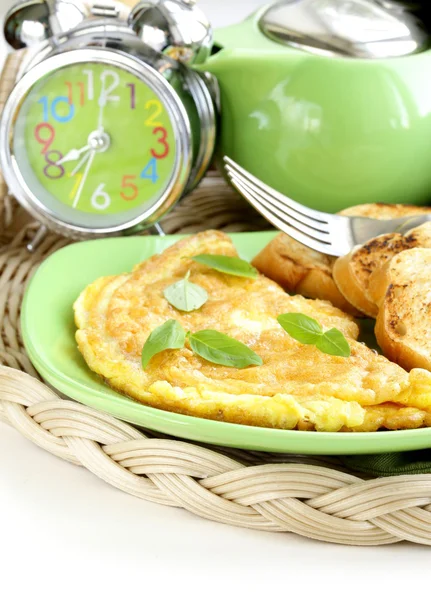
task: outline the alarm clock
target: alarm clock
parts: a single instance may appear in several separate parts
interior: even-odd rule
[[[185,194],[195,187],[206,171],[212,156],[216,135],[217,92],[215,79],[203,71],[193,70],[191,66],[205,61],[211,49],[211,29],[203,14],[189,1],[162,0],[141,2],[132,9],[120,3],[103,2],[83,3],[60,0],[27,0],[16,5],[7,15],[4,28],[6,41],[14,48],[29,48],[15,85],[5,105],[0,125],[0,160],[4,178],[12,194],[44,226],[38,237],[47,229],[75,238],[87,238],[135,232],[152,226]]]

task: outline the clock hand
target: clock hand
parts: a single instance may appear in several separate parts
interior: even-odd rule
[[[79,171],[83,164],[88,160],[90,153],[90,151],[87,151],[73,170],[72,170],[70,175],[73,176]]]
[[[103,113],[107,100],[104,87],[104,78],[102,81],[102,86],[98,101],[99,110],[98,121],[98,129],[99,133],[104,131],[103,122]]]
[[[98,100],[99,111],[98,122],[98,126],[97,130],[100,134],[104,132],[103,119],[104,108],[105,108],[109,101],[119,101],[119,96],[110,94],[110,92],[119,85],[120,81],[118,75],[115,71],[105,70],[101,76],[101,89],[100,94]],[[111,77],[112,83],[106,87],[106,79]]]
[[[88,155],[88,158],[84,173],[79,185],[78,189],[73,201],[72,208],[76,208],[78,203],[90,169],[96,153],[96,150],[91,150]]]
[[[110,138],[108,134],[101,130],[97,130],[90,133],[87,145],[79,149],[73,149],[68,152],[54,164],[59,165],[65,162],[77,160],[84,152],[88,154],[88,151],[94,150],[102,153],[110,147]],[[72,171],[71,175],[75,174],[83,164],[81,160],[78,165]],[[86,155],[84,155],[84,163],[86,159]]]
[[[68,152],[60,159],[56,162],[56,165],[60,165],[65,162],[77,160],[83,152],[85,152],[90,149],[90,145],[87,144],[87,145],[79,149],[72,149]]]

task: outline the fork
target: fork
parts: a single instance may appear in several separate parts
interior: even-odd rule
[[[404,233],[409,230],[431,220],[431,213],[401,218],[380,220],[372,218],[339,215],[322,212],[307,207],[278,192],[258,179],[227,156],[224,156],[225,168],[230,181],[246,200],[272,224],[277,228],[308,247],[325,254],[333,256],[343,256],[347,254],[357,245],[362,245],[373,238],[386,233],[395,232]]]

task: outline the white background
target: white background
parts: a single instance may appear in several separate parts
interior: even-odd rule
[[[233,528],[200,519],[184,511],[144,502],[113,489],[82,468],[71,466],[37,448],[9,427],[0,423],[0,600],[72,598],[94,599],[129,598],[234,598],[240,600],[247,598],[362,598],[367,599],[412,597],[416,593],[429,598],[431,548],[402,544],[377,548],[354,548],[331,545],[303,539],[293,535],[263,533]],[[202,0],[200,4],[216,26],[231,22],[247,14],[262,1]],[[8,1],[0,0],[0,15],[9,5]]]

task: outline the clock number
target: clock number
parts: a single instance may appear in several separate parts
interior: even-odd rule
[[[136,87],[134,83],[127,83],[126,86],[130,88],[130,107],[131,109],[135,109],[136,108],[135,101],[135,96],[136,92],[135,87]]]
[[[95,209],[99,210],[103,210],[109,207],[111,203],[111,199],[107,192],[103,191],[105,184],[101,183],[96,189],[93,193],[90,200],[91,204]]]
[[[138,188],[133,181],[136,177],[136,175],[125,175],[122,179],[121,188],[129,188],[131,191],[127,194],[123,191],[119,194],[123,199],[127,201],[131,201],[135,199],[138,195]]]
[[[43,95],[38,102],[38,103],[42,104],[43,112],[43,121],[48,123],[49,117],[49,112],[51,112],[53,118],[57,121],[63,123],[69,122],[73,117],[75,113],[74,105],[69,103],[69,98],[65,96],[58,96],[51,102],[51,106],[49,107],[48,97]],[[68,113],[64,116],[58,114],[57,110],[58,104],[65,103],[68,107]]]
[[[78,82],[77,85],[79,87],[80,91],[80,106],[84,106],[85,100],[85,94],[84,83],[82,82]]]
[[[79,90],[79,102],[80,106],[84,106],[85,100],[85,96],[84,83],[82,82],[77,82],[76,85],[78,86]],[[70,82],[65,82],[65,84],[68,89],[68,101],[71,106],[73,103],[73,84]]]
[[[42,104],[43,114],[42,120],[46,123],[49,119],[49,111],[48,100],[47,96],[42,96],[38,101],[39,104]]]
[[[68,98],[69,104],[72,104],[73,102],[73,92],[72,83],[70,82],[65,82],[65,84],[68,89]]]
[[[162,113],[162,106],[159,100],[148,100],[145,105],[145,109],[148,110],[152,107],[156,108],[154,111],[145,121],[144,123],[146,126],[159,127],[163,126],[161,122],[154,120]]]
[[[56,121],[64,123],[69,121],[73,118],[75,110],[73,104],[69,104],[68,98],[63,96],[58,96],[52,101],[51,106],[51,112],[53,117]],[[68,114],[64,116],[59,115],[57,112],[57,106],[62,103],[66,103],[69,108]]]
[[[104,70],[100,76],[102,87],[101,93],[99,99],[99,106],[105,106],[108,101],[118,101],[120,96],[111,96],[111,94],[118,85],[119,85],[120,81],[119,75],[114,71],[110,70]],[[107,81],[110,77],[112,80],[111,84],[107,86]]]
[[[63,154],[56,150],[51,150],[45,154],[45,158],[47,163],[43,170],[45,176],[50,179],[59,179],[64,175],[65,171],[64,166],[55,164],[62,158],[63,158]],[[53,156],[54,154],[56,158],[53,160],[49,157]]]
[[[153,182],[151,183],[156,183],[158,179],[157,170],[157,163],[156,158],[151,158],[140,174],[140,178],[145,179],[151,180]]]
[[[75,176],[76,178],[75,184],[74,184],[69,196],[70,201],[71,200],[75,200],[74,199],[77,193],[83,177],[83,175],[81,172],[77,172],[73,174],[75,175],[69,174],[69,178]]]
[[[169,153],[169,145],[167,141],[167,134],[168,136],[167,130],[163,127],[156,127],[153,131],[153,135],[158,133],[162,134],[156,139],[157,143],[163,146],[163,151],[160,153],[153,149],[150,150],[151,154],[154,158],[161,159],[165,158]]]
[[[37,142],[42,145],[41,154],[46,154],[48,150],[55,138],[55,132],[54,128],[51,124],[47,123],[39,123],[34,130],[34,135]],[[44,131],[48,131],[48,135],[44,134],[42,135]]]
[[[82,73],[87,76],[87,94],[88,100],[93,100],[94,98],[94,75],[92,70],[83,69]]]

